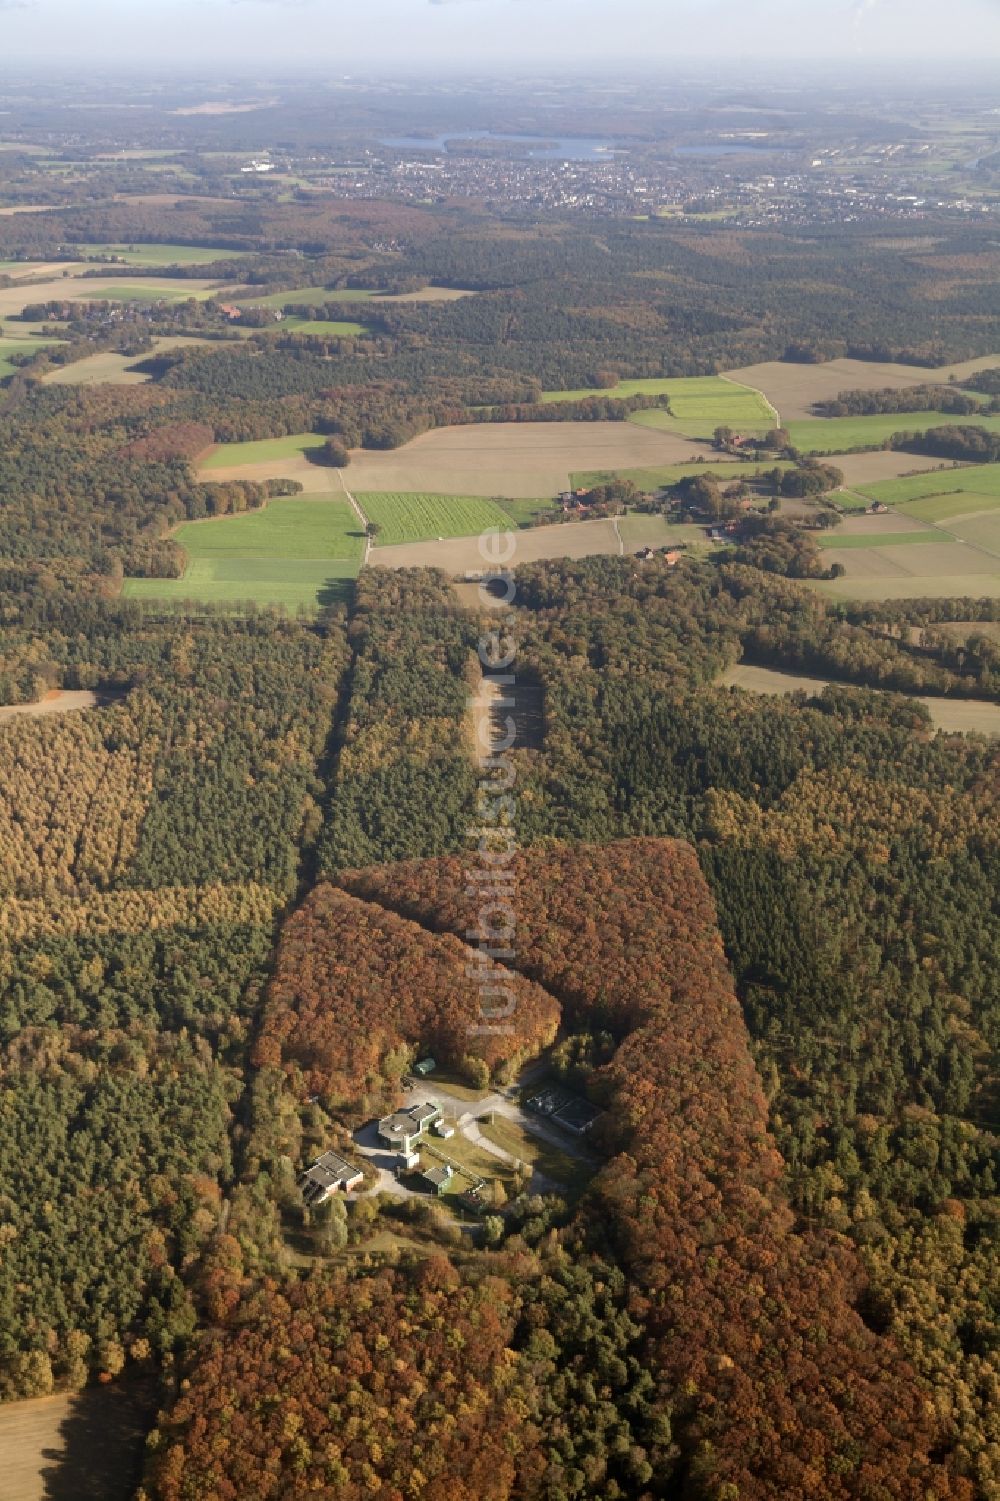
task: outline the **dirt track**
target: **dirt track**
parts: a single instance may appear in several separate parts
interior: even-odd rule
[[[19,716],[35,717],[81,710],[97,706],[99,702],[97,695],[89,690],[70,691],[54,690],[36,703],[0,706],[0,723]]]

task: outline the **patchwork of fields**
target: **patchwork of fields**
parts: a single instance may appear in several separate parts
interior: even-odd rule
[[[209,604],[234,604],[244,602],[313,608],[345,597],[360,568],[364,552],[364,536],[356,516],[345,497],[313,500],[280,499],[253,513],[182,524],[173,535],[189,559],[181,579],[126,579],[123,593],[130,598],[153,600],[193,600]]]

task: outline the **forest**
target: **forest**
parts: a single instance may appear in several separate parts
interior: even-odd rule
[[[856,602],[825,595],[821,528],[753,514],[702,474],[672,484],[656,502],[672,519],[743,519],[729,548],[522,565],[510,611],[479,612],[441,571],[365,568],[345,604],[294,617],[270,608],[172,610],[121,598],[124,576],[178,576],[174,525],[254,508],[292,483],[202,483],[193,465],[212,444],[313,432],[336,464],[353,448],[391,449],[436,426],[495,421],[620,420],[665,398],[615,396],[616,379],[706,374],[762,360],[951,362],[997,350],[1000,254],[987,224],[948,221],[925,244],[852,225],[743,232],[706,222],[494,218],[467,205],[217,198],[191,193],[176,201],[79,202],[2,219],[0,252],[51,258],[90,242],[210,245],[247,318],[238,338],[216,299],[161,305],[115,331],[85,302],[66,321],[67,358],[115,346],[146,357],[147,384],[69,387],[43,381],[50,355],[15,369],[0,391],[0,704],[30,706],[54,690],[93,690],[93,708],[0,718],[0,1395],[7,1402],[143,1375],[159,1384],[142,1501],[318,1496],[520,1501],[994,1500],[1000,1493],[1000,1348],[997,1337],[1000,757],[995,740],[938,734],[918,696],[998,700],[1000,603],[989,598]],[[463,1225],[444,1200],[410,1205],[370,1189],[310,1220],[295,1183],[315,1152],[352,1152],[352,1131],[395,1103],[418,1050],[430,1050],[473,1101],[535,1063],[598,1109],[583,1186],[533,1188],[523,1163],[484,1215]],[[516,640],[515,676],[539,702],[539,735],[510,749],[518,941],[502,972],[518,1002],[512,1032],[471,1038],[479,997],[467,963],[477,932],[467,866],[484,794],[470,712],[486,628]],[[972,421],[1000,392],[991,369],[965,382],[840,394],[824,414],[900,413],[898,449],[971,463],[996,458],[996,438]],[[784,456],[756,486],[762,507],[838,488],[842,470]],[[769,698],[723,685],[740,662],[830,679],[825,691]],[[364,337],[313,337],[253,305],[276,292],[313,316],[364,320]],[[347,291],[411,291],[433,283],[475,294],[446,302],[344,301]],[[591,488],[597,511],[643,496],[633,480]],[[153,354],[156,335],[194,332],[212,342]],[[906,412],[943,411],[948,422],[914,436]],[[594,394],[543,405],[551,389]]]

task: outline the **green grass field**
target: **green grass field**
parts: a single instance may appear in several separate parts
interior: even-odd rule
[[[853,486],[858,491],[887,505],[909,509],[912,502],[961,494],[1000,498],[1000,464],[969,466]],[[936,519],[924,515],[921,519]]]
[[[288,305],[322,305],[328,302],[352,302],[369,300],[372,295],[371,291],[354,289],[331,290],[323,287],[307,287],[289,291],[282,291],[260,296],[255,296],[241,299],[255,306],[261,306],[282,308]]]
[[[698,377],[694,378],[627,380],[608,390],[545,391],[541,399],[545,403],[575,401],[595,396],[623,398],[633,395],[666,395],[670,398],[671,414],[655,409],[634,414],[630,420],[640,425],[678,433],[694,438],[710,438],[717,426],[728,425],[737,430],[752,432],[765,431],[776,424],[774,414],[763,395],[749,388],[718,377]]]
[[[983,427],[992,432],[1000,432],[1000,416],[974,416],[958,418],[937,411],[836,418],[819,418],[790,422],[787,426],[793,443],[801,452],[832,454],[866,446],[879,446],[896,433],[906,431],[924,431],[932,427],[954,425],[974,425]]]
[[[143,243],[139,244],[85,244],[74,248],[85,256],[116,255],[124,257],[129,265],[158,267],[176,265],[180,266],[208,264],[221,260],[243,259],[252,252],[200,246]]]
[[[102,285],[94,290],[88,290],[85,279],[77,279],[72,285],[72,301],[87,301],[104,300],[108,301],[152,303],[161,301],[206,300],[217,294],[211,289],[185,288],[180,284],[162,279],[145,284],[126,284]]]
[[[943,523],[957,517],[994,510],[1000,507],[1000,494],[993,495],[963,490],[944,495],[909,501],[901,508],[906,515],[915,519],[937,523]]]
[[[490,500],[481,498],[392,492],[357,492],[356,498],[365,514],[380,527],[376,545],[385,546],[444,538],[474,536],[490,528],[510,529],[512,518],[504,508]]]
[[[261,510],[237,516],[181,525],[174,535],[189,559],[183,579],[127,579],[124,588],[125,597],[152,600],[194,600],[214,604],[232,604],[245,601],[297,608],[330,603],[346,596],[363,560],[364,540],[358,520],[345,499],[311,500],[279,499]]]
[[[518,527],[531,526],[537,518],[547,521],[556,521],[559,515],[559,507],[550,499],[509,499],[505,498],[497,501],[497,505],[504,511],[510,520]]]
[[[17,354],[31,354],[48,345],[61,342],[57,339],[21,338],[0,336],[0,379],[10,375],[17,368],[9,356]]]
[[[820,548],[853,549],[868,549],[917,544],[940,544],[943,538],[937,531],[926,531],[872,534],[871,536],[855,535],[839,536],[835,533],[828,533],[817,538]]]
[[[322,448],[325,440],[319,435],[312,433],[287,435],[280,438],[221,444],[202,461],[201,468],[206,471],[228,468],[232,466],[270,462],[302,455]]]

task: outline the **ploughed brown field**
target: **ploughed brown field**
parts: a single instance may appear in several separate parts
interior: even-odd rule
[[[0,1405],[0,1493],[5,1501],[130,1501],[139,1480],[146,1434],[156,1414],[156,1383],[136,1382]]]
[[[943,465],[941,459],[902,452],[877,450],[872,452],[829,456],[829,461],[844,473],[845,486],[874,483],[878,481],[934,471],[939,469],[951,471],[952,465]],[[905,424],[905,418],[901,417],[900,422]]]
[[[486,424],[439,429],[423,434],[397,450],[387,451],[354,451],[348,477],[353,492],[393,491],[530,498],[557,493],[569,487],[571,472],[655,467],[712,457],[707,445],[669,433],[624,422],[546,422]]]

